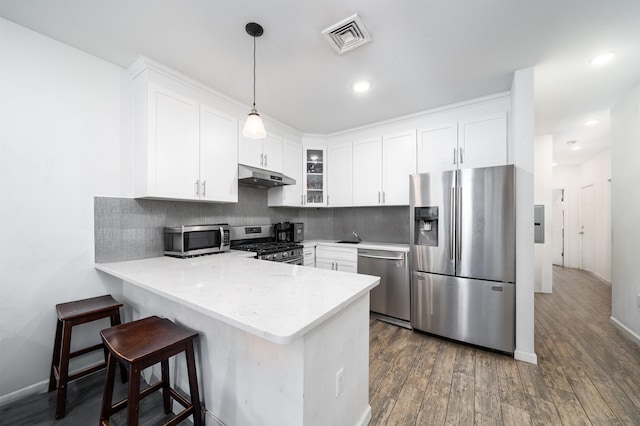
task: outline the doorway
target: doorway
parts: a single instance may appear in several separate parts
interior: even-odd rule
[[[593,185],[589,185],[581,188],[581,200],[580,223],[580,228],[579,232],[581,239],[581,269],[594,273],[595,257],[594,222],[594,194]]]
[[[560,266],[564,266],[564,247],[565,243],[564,238],[565,218],[564,205],[564,189],[553,189],[552,198],[552,235],[553,233],[552,242],[552,264]]]

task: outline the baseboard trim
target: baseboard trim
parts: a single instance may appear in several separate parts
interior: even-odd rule
[[[514,359],[521,361],[527,362],[533,364],[537,364],[537,357],[536,353],[530,353],[516,350],[514,353]]]
[[[610,322],[621,332],[632,340],[637,344],[640,345],[640,335],[636,334],[636,333],[627,327],[621,322],[614,317],[612,315],[610,318]]]
[[[23,398],[35,395],[46,393],[48,390],[48,386],[49,382],[46,380],[34,384],[20,389],[10,393],[6,395],[0,396],[0,407],[13,403]]]
[[[370,422],[372,418],[372,411],[371,407],[368,403],[365,410],[354,426],[367,426]],[[213,425],[218,426],[227,426],[212,413],[204,408],[205,417],[211,421]],[[205,424],[210,424],[209,421],[205,421]]]
[[[371,407],[368,403],[367,406],[364,412],[358,421],[357,420],[356,426],[366,426],[369,424],[372,417],[372,411]]]

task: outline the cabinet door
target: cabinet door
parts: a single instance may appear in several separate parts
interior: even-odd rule
[[[506,112],[503,112],[459,122],[459,168],[468,168],[487,167],[507,164],[507,121]]]
[[[344,272],[357,273],[357,262],[343,261],[337,260],[336,263],[336,270],[338,270]]]
[[[382,141],[379,136],[374,138],[366,139],[353,142],[353,206],[363,206],[378,205],[381,203],[382,157]]]
[[[325,195],[326,187],[326,151],[324,147],[305,147],[303,153],[304,161],[303,168],[305,198],[305,206],[312,207],[326,206],[326,199]]]
[[[448,170],[452,170],[457,168],[457,143],[458,139],[457,128],[457,123],[444,123],[441,125],[418,130],[417,153],[417,173],[435,173]]]
[[[263,141],[262,147],[263,157],[263,168],[269,170],[279,172],[283,172],[283,138],[278,135],[268,133],[266,138]]]
[[[382,153],[383,163],[383,182],[382,186],[383,192],[382,201],[384,205],[409,205],[409,175],[416,172],[416,130],[394,135],[383,136],[383,149]]]
[[[335,268],[335,261],[330,259],[318,258],[316,258],[315,267],[317,268],[330,270],[334,270]]]
[[[327,172],[328,187],[327,196],[327,205],[331,207],[352,206],[352,143],[348,143],[328,147]]]
[[[262,151],[263,139],[253,139],[247,138],[242,135],[242,130],[244,127],[245,122],[241,122],[239,127],[238,162],[242,164],[259,168],[263,168],[263,164],[264,160]]]
[[[153,197],[184,199],[198,199],[197,183],[199,176],[199,104],[194,100],[149,83],[147,95],[147,192],[146,196]]]
[[[200,178],[201,184],[200,199],[212,201],[231,202],[238,202],[238,154],[237,135],[238,127],[236,118],[205,105],[200,105]]]
[[[302,159],[302,146],[297,142],[286,139],[283,140],[282,163],[283,173],[296,181],[296,185],[289,185],[282,187],[283,195],[283,200],[282,205],[287,206],[302,206],[303,186]]]
[[[306,266],[315,267],[315,247],[307,247],[305,248],[304,249],[304,256],[303,265]]]

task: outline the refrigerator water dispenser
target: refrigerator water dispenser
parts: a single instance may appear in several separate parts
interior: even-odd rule
[[[415,207],[415,245],[432,246],[438,246],[438,207]]]

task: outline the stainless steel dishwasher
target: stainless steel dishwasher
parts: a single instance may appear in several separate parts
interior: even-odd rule
[[[380,284],[370,292],[370,310],[375,318],[411,329],[410,294],[410,282],[407,252],[367,249],[358,249],[358,273],[372,275],[381,277]]]

